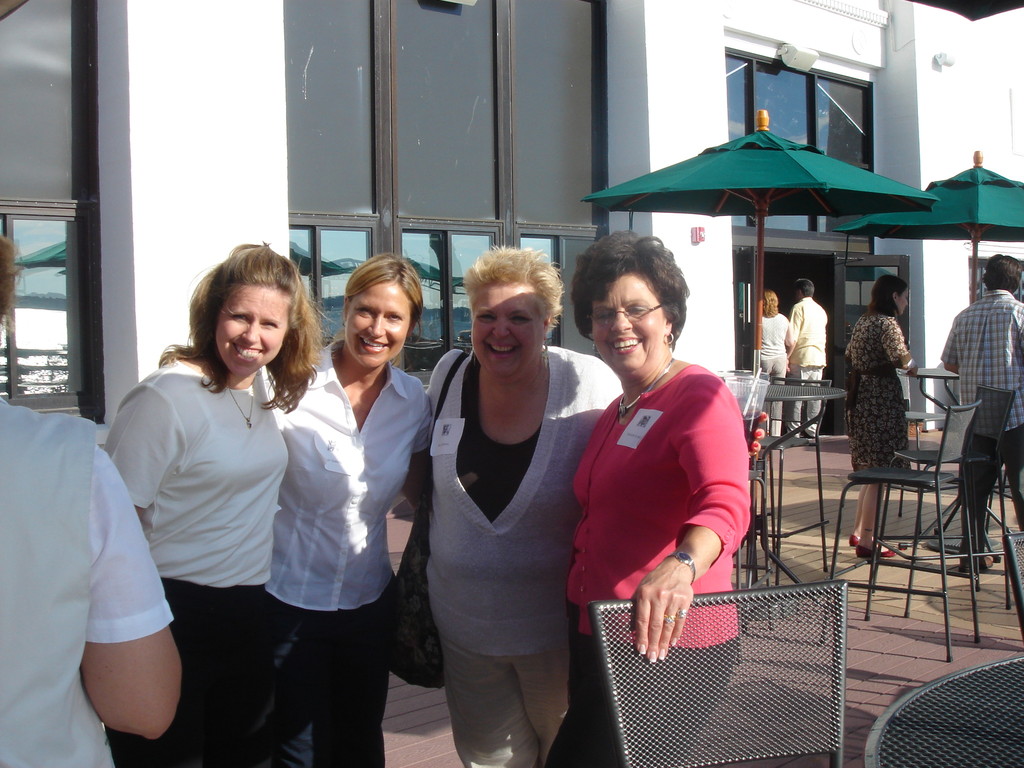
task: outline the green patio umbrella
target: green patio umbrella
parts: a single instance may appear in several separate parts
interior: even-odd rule
[[[973,21],[981,19],[1007,11],[1024,7],[1024,2],[1015,2],[1011,0],[911,0],[916,3],[952,11]]]
[[[763,294],[765,218],[770,215],[821,215],[838,216],[874,212],[928,209],[937,198],[930,194],[827,156],[816,148],[788,141],[769,132],[767,111],[758,110],[758,130],[744,137],[706,149],[695,157],[586,196],[582,199],[616,211],[677,212],[710,215],[746,215],[755,217],[757,239],[754,281],[754,370],[758,367],[761,345]]]
[[[970,240],[972,245],[970,268],[970,302],[977,299],[978,246],[980,240],[1011,242],[1024,241],[1024,183],[1007,178],[982,167],[983,157],[982,152],[974,152],[975,166],[949,179],[931,182],[926,189],[939,199],[930,211],[902,213],[872,214],[837,227],[838,232],[887,238],[960,240]]]

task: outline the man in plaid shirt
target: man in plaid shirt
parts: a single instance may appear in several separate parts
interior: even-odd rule
[[[978,384],[1011,390],[1015,392],[1001,447],[1001,462],[1005,463],[1009,485],[1019,527],[1024,529],[1024,498],[1021,491],[1024,474],[1024,305],[1013,296],[1020,287],[1022,264],[1012,257],[1000,254],[989,259],[984,275],[985,295],[959,314],[955,319],[942,355],[945,368],[960,375],[961,402],[968,403],[976,401]],[[994,439],[975,435],[972,448],[992,457],[995,461],[978,464],[974,475],[974,510],[984,510],[1001,466]],[[978,534],[985,533],[985,517],[977,513]]]

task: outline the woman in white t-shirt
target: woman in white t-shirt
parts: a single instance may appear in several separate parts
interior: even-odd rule
[[[270,745],[266,718],[270,706],[273,672],[264,587],[270,573],[272,525],[287,454],[271,410],[294,410],[313,377],[320,337],[320,323],[295,265],[266,246],[241,245],[201,280],[190,302],[190,344],[169,347],[160,359],[161,368],[132,389],[121,403],[106,445],[136,505],[174,617],[171,630],[182,657],[182,695],[175,719],[165,735],[154,741],[110,730],[109,738],[116,765],[161,768],[167,766],[259,765],[268,761]]]
[[[268,585],[276,668],[274,764],[292,766],[349,765],[377,768],[385,766],[382,722],[389,684],[388,664],[394,629],[395,599],[385,517],[402,492],[415,504],[426,465],[432,415],[422,383],[391,365],[423,313],[422,289],[412,262],[392,254],[380,254],[360,265],[350,276],[345,288],[344,327],[330,347],[323,351],[315,379],[294,412],[277,416],[289,454],[280,494],[281,509],[275,521],[272,572]]]
[[[787,317],[779,312],[778,296],[773,290],[767,289],[764,293],[762,332],[762,348],[760,360],[760,370],[768,373],[770,377],[783,377],[787,375],[789,353],[795,344]],[[782,403],[772,403],[769,426],[773,434],[777,433],[781,425],[782,411]]]

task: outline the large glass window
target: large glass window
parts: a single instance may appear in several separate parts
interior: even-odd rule
[[[862,87],[824,78],[818,78],[815,84],[816,110],[816,145],[830,156],[860,167],[867,169],[869,157],[867,138],[867,90]]]
[[[11,222],[11,235],[20,250],[16,262],[21,268],[17,283],[14,325],[9,337],[9,346],[16,364],[13,395],[18,396],[68,393],[77,389],[77,382],[72,382],[69,363],[79,350],[72,350],[73,329],[69,329],[68,226],[67,222],[16,219]]]
[[[368,230],[348,230],[325,227],[293,227],[290,231],[290,256],[296,263],[305,279],[312,298],[319,303],[323,311],[325,341],[334,337],[342,327],[344,295],[349,275],[371,255],[371,236]]]
[[[72,111],[73,91],[72,0],[31,0],[0,21],[0,91],[5,107],[0,114],[0,197],[65,200],[73,197],[72,166]]]
[[[498,0],[462,5],[425,0],[311,1],[285,4],[289,158],[289,205],[293,216],[292,256],[304,267],[312,294],[322,301],[331,329],[340,321],[330,302],[340,296],[343,274],[332,280],[330,248],[337,248],[342,260],[361,250],[399,252],[418,263],[427,303],[422,326],[406,344],[405,367],[426,373],[447,349],[469,346],[470,317],[461,277],[465,268],[492,244],[515,244],[523,227],[558,251],[574,253],[592,242],[597,230],[592,206],[580,202],[604,177],[603,51],[599,44],[605,4],[596,0]],[[363,231],[371,240],[331,245],[331,231]]]
[[[91,112],[95,103],[95,6],[92,0],[32,0],[0,20],[0,98],[7,107],[0,115],[0,231],[16,243],[20,268],[12,324],[0,332],[0,397],[33,408],[74,412],[93,418],[102,418],[101,358],[99,332],[100,307],[95,267],[99,257],[95,234],[96,144]]]
[[[850,82],[814,73],[807,73],[788,69],[778,61],[768,62],[736,54],[727,54],[725,62],[729,135],[731,140],[754,130],[754,116],[757,110],[768,109],[771,132],[788,140],[817,147],[830,156],[870,170],[870,90],[867,84]],[[826,217],[812,218],[801,216],[770,216],[766,221],[766,228],[790,230],[826,230],[836,223]],[[733,217],[734,226],[753,225],[742,217]]]
[[[373,96],[372,3],[323,0],[283,3],[287,44],[285,62],[290,206],[292,210],[310,213],[372,213],[374,208],[373,165]]]
[[[414,372],[426,372],[432,369],[443,354],[452,347],[470,350],[472,321],[469,300],[464,287],[465,272],[481,254],[494,245],[494,236],[490,234],[434,231],[405,231],[402,237],[402,254],[417,265],[424,288],[424,312],[419,333],[411,335],[406,345],[405,369]]]

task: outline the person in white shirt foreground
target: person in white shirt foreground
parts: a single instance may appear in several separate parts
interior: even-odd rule
[[[101,723],[148,738],[158,737],[170,724],[179,697],[180,663],[168,626],[171,615],[135,511],[123,483],[106,455],[95,446],[95,424],[74,416],[38,414],[0,399],[0,470],[4,474],[0,532],[0,765],[16,768],[108,768],[113,764]],[[0,236],[0,321],[12,313],[16,273],[13,242]]]

